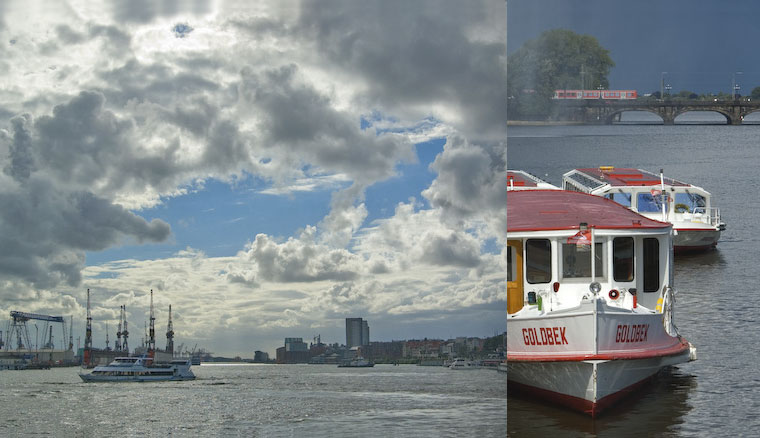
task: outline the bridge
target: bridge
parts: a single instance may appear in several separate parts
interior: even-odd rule
[[[615,121],[619,121],[622,113],[628,111],[645,111],[659,115],[665,125],[673,125],[676,117],[687,112],[700,111],[707,111],[721,113],[726,119],[728,125],[740,125],[745,117],[749,114],[760,110],[760,101],[738,100],[709,101],[683,100],[612,100],[591,99],[587,100],[554,100],[555,117],[560,120],[566,120],[582,122],[590,124],[611,124]]]

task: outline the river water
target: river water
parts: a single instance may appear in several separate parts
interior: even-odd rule
[[[702,187],[710,192],[727,225],[716,250],[694,255],[677,256],[675,260],[675,285],[678,292],[675,311],[675,320],[681,334],[697,347],[698,360],[669,370],[635,397],[613,408],[596,420],[562,409],[514,397],[508,399],[508,436],[570,436],[574,437],[673,436],[760,436],[760,328],[758,324],[760,237],[757,220],[760,209],[752,193],[760,186],[760,125],[721,125],[678,124],[674,126],[648,125],[508,127],[508,168],[525,170],[560,186],[562,174],[574,168],[608,165],[646,169],[656,172],[664,168],[665,175]]]
[[[0,371],[0,436],[124,437],[183,436],[308,437],[364,437],[461,436],[502,437],[506,435],[506,375],[489,369],[455,371],[440,367],[377,365],[372,368],[354,369],[325,365],[205,365],[192,367],[197,377],[195,381],[138,383],[82,383],[78,376],[79,368],[20,371]]]

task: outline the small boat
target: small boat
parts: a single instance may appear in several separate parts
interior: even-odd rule
[[[548,190],[507,192],[507,375],[509,391],[522,392],[556,402],[595,416],[638,387],[642,386],[662,368],[696,359],[696,349],[678,333],[673,319],[675,291],[673,281],[672,225],[644,217],[608,199],[579,192]]]
[[[551,184],[536,176],[521,170],[507,170],[507,190],[524,190],[547,189],[552,189],[559,190],[560,188]]]
[[[675,251],[703,250],[713,248],[717,245],[721,232],[727,227],[721,218],[719,209],[712,205],[711,194],[702,188],[663,176],[661,171],[659,175],[644,170],[628,168],[616,168],[612,166],[602,166],[598,168],[589,168],[575,169],[563,175],[562,189],[583,192],[605,197],[623,205],[651,219],[673,223],[675,234],[673,242]]]
[[[338,363],[338,367],[374,367],[374,362],[369,361],[364,358],[360,356],[353,359],[344,361],[339,364]]]
[[[191,364],[189,359],[173,360],[167,363],[161,363],[151,364],[151,359],[144,356],[139,357],[118,357],[108,365],[95,367],[91,373],[87,374],[79,374],[80,378],[85,382],[111,382],[134,381],[140,382],[151,381],[182,380],[194,380],[195,376],[190,369]]]
[[[481,367],[475,363],[462,358],[455,358],[449,367],[450,369],[455,370],[466,370],[477,369]]]

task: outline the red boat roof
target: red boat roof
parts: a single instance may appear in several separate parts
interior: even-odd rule
[[[547,190],[531,190],[527,191],[507,191],[507,232],[578,229],[581,222],[585,222],[591,227],[599,229],[660,229],[670,227],[670,224],[646,218],[611,200],[601,197],[573,191]]]
[[[660,175],[640,169],[626,168],[617,168],[610,166],[602,166],[598,168],[582,168],[577,170],[603,182],[608,183],[613,186],[643,186],[660,185]],[[665,184],[673,186],[688,186],[690,185],[670,178],[663,178]]]

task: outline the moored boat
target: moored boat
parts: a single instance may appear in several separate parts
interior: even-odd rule
[[[608,165],[595,168],[575,169],[563,175],[562,189],[578,191],[605,197],[629,208],[649,218],[672,223],[675,231],[674,242],[674,249],[678,251],[701,250],[713,248],[717,245],[721,233],[726,227],[720,216],[720,210],[713,206],[710,193],[700,187],[665,177],[644,170],[628,168],[616,168]]]
[[[673,321],[674,299],[671,224],[646,218],[606,198],[570,191],[508,191],[507,212],[508,309],[507,322],[507,374],[509,391],[522,391],[560,403],[594,416],[650,379],[662,368],[696,359],[696,349],[678,333]]]
[[[133,381],[141,382],[150,381],[183,380],[192,380],[196,377],[190,369],[191,364],[189,359],[173,360],[167,363],[161,363],[153,364],[148,357],[140,356],[142,357],[118,357],[108,365],[95,367],[91,373],[84,374],[80,373],[79,376],[85,382],[110,382]]]
[[[474,362],[467,360],[463,358],[455,358],[453,362],[450,364],[449,368],[453,370],[466,370],[477,369],[481,367]]]

